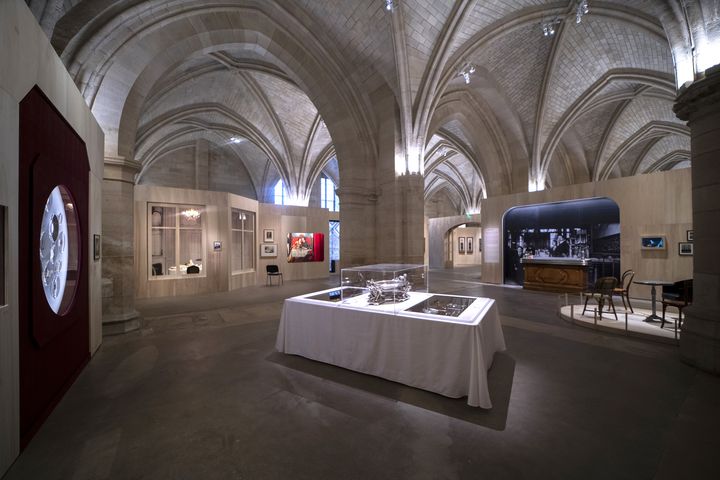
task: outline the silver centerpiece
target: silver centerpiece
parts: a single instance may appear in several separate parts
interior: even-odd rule
[[[390,280],[367,280],[367,286],[369,293],[368,301],[370,305],[378,305],[390,302],[402,302],[410,298],[408,293],[411,289],[411,285],[407,279],[407,275],[403,274]]]

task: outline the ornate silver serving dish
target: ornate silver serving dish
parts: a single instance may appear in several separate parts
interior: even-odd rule
[[[408,293],[411,289],[411,285],[407,279],[407,275],[403,274],[390,280],[367,280],[367,286],[369,293],[368,301],[370,305],[378,305],[390,302],[401,302],[406,300],[410,297]]]

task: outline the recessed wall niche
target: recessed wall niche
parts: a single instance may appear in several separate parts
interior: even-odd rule
[[[6,253],[5,249],[6,239],[6,225],[5,221],[6,215],[6,207],[0,204],[0,306],[5,305],[5,261]]]

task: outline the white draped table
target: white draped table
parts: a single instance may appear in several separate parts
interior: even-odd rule
[[[285,300],[276,341],[276,349],[284,353],[297,355],[360,372],[370,374],[453,398],[467,397],[469,406],[492,408],[487,383],[487,371],[492,364],[494,353],[505,350],[505,343],[496,305],[493,299],[478,298],[458,317],[453,317],[402,311],[434,295],[430,293],[411,292],[408,300],[399,304],[367,305],[367,294],[336,303],[308,298],[336,290],[331,289]]]

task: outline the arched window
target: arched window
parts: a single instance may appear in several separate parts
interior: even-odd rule
[[[274,185],[274,203],[280,205],[285,205],[287,197],[287,192],[282,179],[281,179]]]
[[[323,176],[321,179],[321,208],[326,208],[331,211],[339,211],[339,199],[335,192],[335,185],[333,181],[327,177]]]

